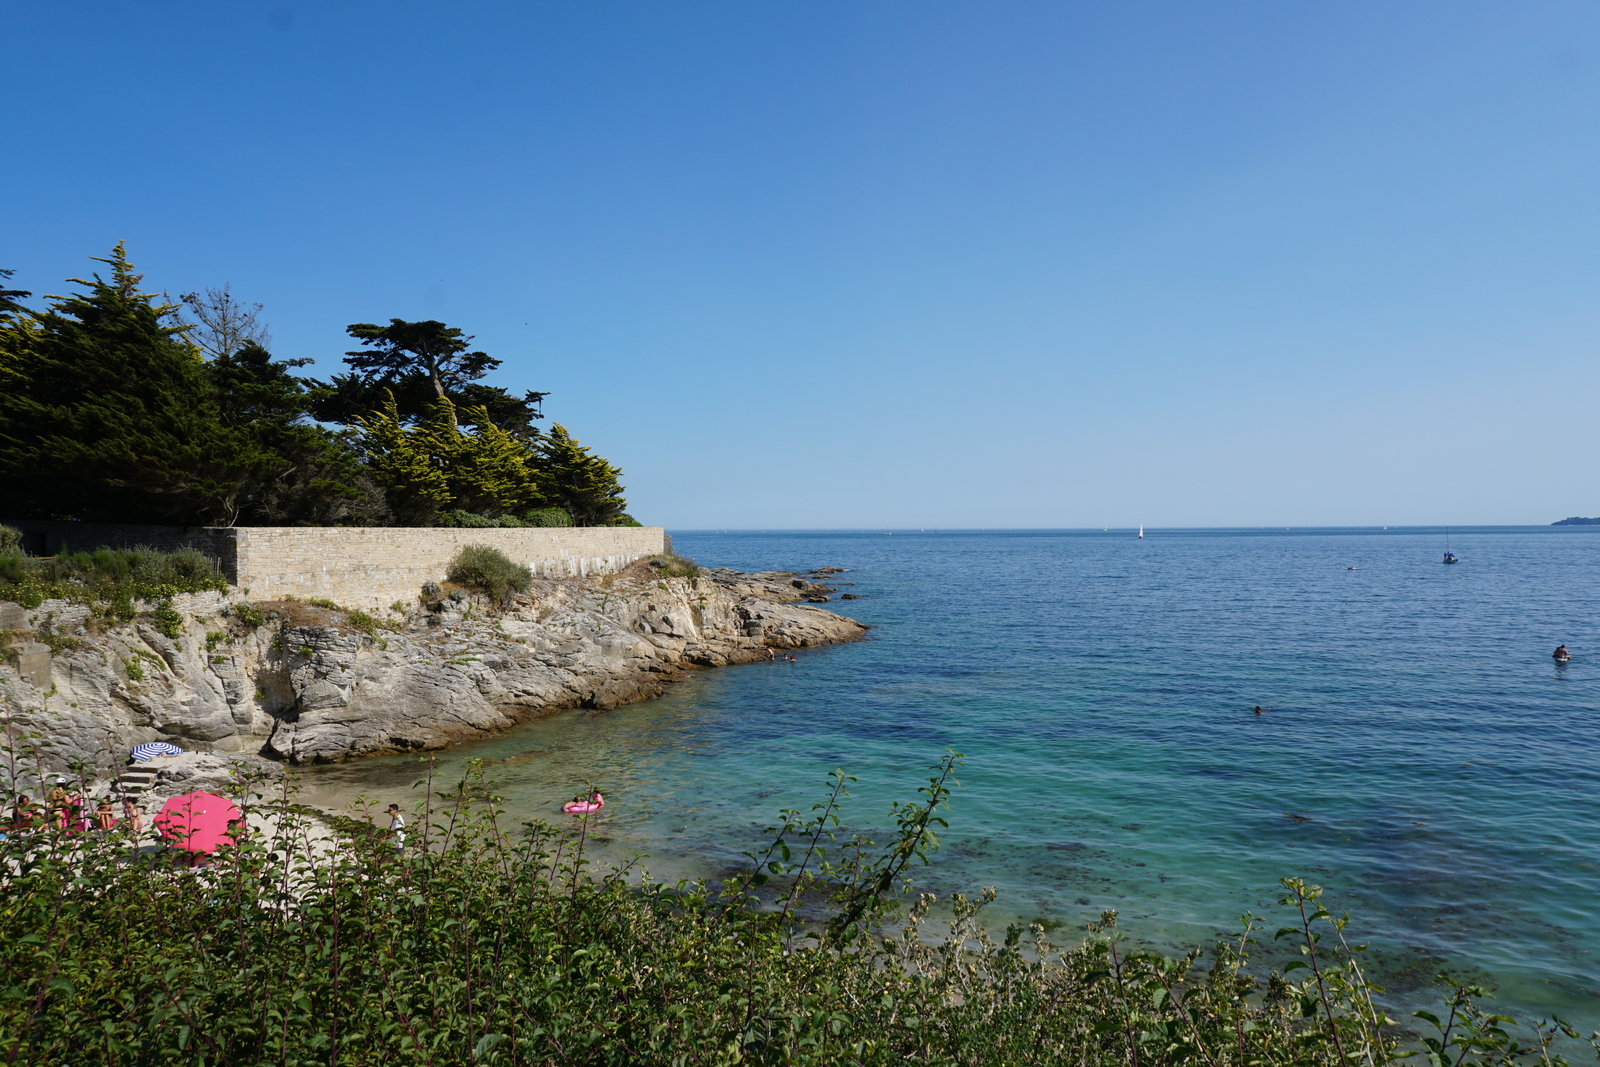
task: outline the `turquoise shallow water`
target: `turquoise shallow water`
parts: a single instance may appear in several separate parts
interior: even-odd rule
[[[890,799],[909,798],[946,747],[967,754],[946,843],[918,883],[941,892],[999,887],[996,917],[1051,918],[1073,927],[1114,906],[1130,931],[1167,946],[1207,942],[1245,910],[1270,911],[1278,877],[1298,874],[1325,886],[1334,909],[1352,912],[1355,939],[1368,942],[1396,1009],[1433,1001],[1425,983],[1442,967],[1486,979],[1518,1015],[1558,1013],[1586,1029],[1600,1027],[1600,748],[1600,631],[1591,615],[1600,580],[1600,528],[1477,528],[1450,532],[1461,565],[1441,566],[1441,530],[1149,531],[1142,542],[1129,531],[674,533],[677,549],[707,565],[751,570],[847,567],[834,584],[865,599],[828,605],[874,626],[868,642],[801,654],[800,661],[702,672],[661,700],[600,716],[562,715],[448,754],[448,765],[484,757],[515,815],[547,817],[587,779],[603,784],[611,798],[600,828],[612,851],[643,850],[657,875],[716,870],[757,846],[779,807],[809,807],[834,766],[859,777],[849,812],[852,829],[882,829]],[[311,771],[312,799],[403,798],[416,777],[415,759],[381,759]],[[1561,641],[1574,651],[1572,664],[1558,668],[1548,654]]]

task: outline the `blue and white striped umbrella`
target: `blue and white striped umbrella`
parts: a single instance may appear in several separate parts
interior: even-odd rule
[[[145,761],[158,756],[169,755],[177,755],[182,753],[181,748],[166,742],[150,742],[137,745],[133,747],[130,754],[132,759],[137,762]]]

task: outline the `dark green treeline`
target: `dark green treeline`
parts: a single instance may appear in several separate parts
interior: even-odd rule
[[[71,280],[81,291],[29,308],[27,291],[0,287],[0,482],[7,486],[7,517],[193,525],[435,525],[468,526],[630,525],[617,467],[591,453],[558,423],[546,432],[535,425],[545,393],[517,395],[479,381],[503,362],[470,347],[471,338],[439,321],[356,323],[347,332],[364,347],[345,354],[349,371],[324,381],[296,374],[309,359],[275,360],[256,305],[242,304],[226,289],[186,294],[175,304],[141,288],[142,281],[120,243],[103,262],[109,275]],[[8,284],[13,271],[0,271],[0,284]]]

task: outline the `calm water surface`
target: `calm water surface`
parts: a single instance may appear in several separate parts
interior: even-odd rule
[[[1600,585],[1600,528],[1452,529],[1460,566],[1443,566],[1441,530],[1149,531],[1141,542],[1128,531],[674,533],[677,550],[706,564],[748,570],[847,567],[834,584],[865,599],[828,605],[874,626],[868,642],[800,654],[799,664],[762,664],[699,673],[663,699],[598,716],[568,713],[447,754],[447,773],[468,757],[487,759],[515,815],[547,817],[586,780],[601,783],[611,799],[601,825],[612,851],[643,851],[658,877],[720,870],[757,844],[780,807],[810,808],[834,766],[856,776],[850,828],[881,831],[891,799],[909,799],[947,747],[967,754],[946,843],[918,884],[943,893],[999,887],[995,921],[1042,918],[1076,927],[1111,906],[1129,931],[1169,947],[1208,942],[1246,910],[1271,911],[1277,878],[1297,874],[1326,887],[1333,908],[1352,912],[1355,938],[1370,943],[1394,1009],[1434,1000],[1426,984],[1441,967],[1487,980],[1518,1015],[1557,1012],[1587,1030],[1600,1026],[1600,924],[1593,909],[1600,877],[1600,634],[1591,611]],[[317,769],[308,775],[313,801],[415,798],[416,759],[392,758]],[[1575,659],[1558,668],[1549,652],[1564,641]]]

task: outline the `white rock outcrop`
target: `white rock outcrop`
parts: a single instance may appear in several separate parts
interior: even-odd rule
[[[589,579],[540,580],[503,607],[458,591],[373,619],[334,607],[298,601],[256,602],[221,594],[182,595],[172,601],[183,620],[175,639],[164,635],[147,615],[124,623],[96,616],[87,605],[52,600],[31,611],[5,605],[14,626],[6,668],[0,668],[0,697],[10,749],[18,760],[60,769],[82,760],[107,770],[124,762],[132,744],[167,739],[188,751],[257,754],[289,762],[324,762],[382,753],[430,749],[495,733],[532,717],[575,706],[601,710],[657,695],[685,670],[764,659],[769,651],[857,640],[866,628],[847,617],[794,601],[826,599],[831,590],[785,571],[751,575],[719,570],[668,579],[646,560],[615,574]]]

